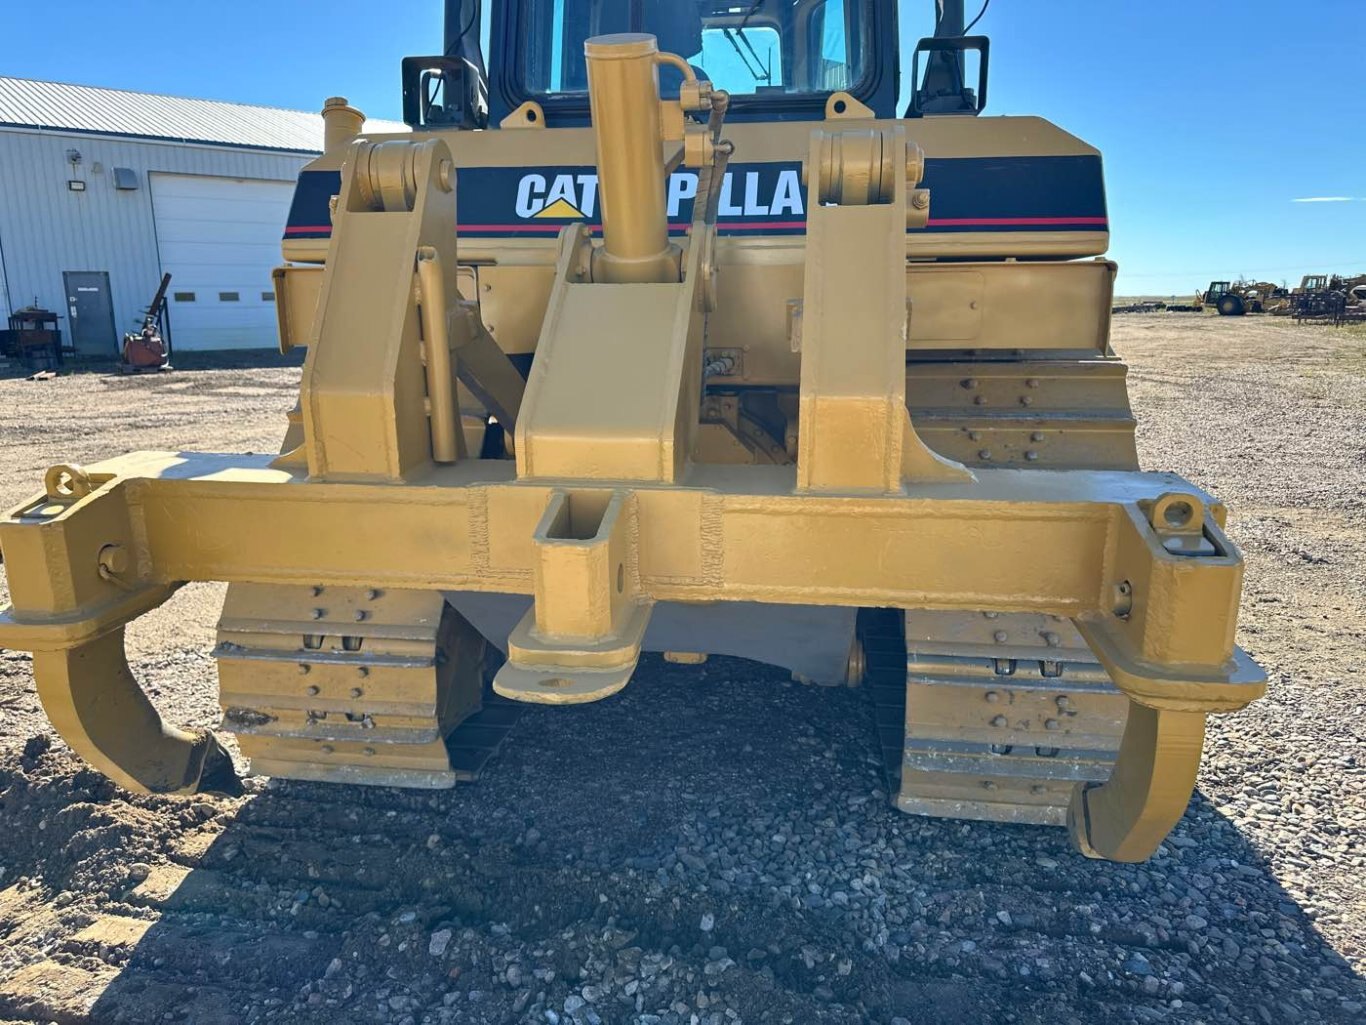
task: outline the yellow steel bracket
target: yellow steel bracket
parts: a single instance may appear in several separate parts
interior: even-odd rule
[[[912,189],[923,173],[923,154],[907,137],[905,126],[813,129],[807,164],[807,228],[804,290],[798,322],[801,359],[797,469],[798,489],[814,491],[869,490],[894,493],[910,482],[970,481],[971,471],[927,448],[912,426],[905,400],[905,362],[908,305],[905,247],[906,227],[926,222],[929,193]]]
[[[34,652],[33,668],[38,696],[55,729],[77,754],[121,786],[140,792],[191,793],[206,789],[234,790],[236,783],[231,761],[210,730],[181,730],[166,725],[133,678],[124,651],[124,624],[167,600],[177,584],[143,582],[134,522],[117,482],[107,474],[93,474],[74,466],[55,466],[47,474],[45,494],[9,514],[0,532],[14,608],[0,610],[0,640],[5,646]],[[79,515],[81,530],[71,530],[67,521]]]
[[[81,755],[126,786],[173,793],[211,785],[226,762],[206,734],[166,729],[128,674],[121,650],[122,625],[161,602],[183,581],[524,594],[534,597],[534,612],[514,632],[499,689],[527,701],[573,701],[605,696],[630,678],[652,603],[725,601],[1039,612],[1072,618],[1133,706],[1118,762],[1108,783],[1076,793],[1071,812],[1073,836],[1084,852],[1121,861],[1146,858],[1183,811],[1193,786],[1204,715],[1239,708],[1263,693],[1263,675],[1232,642],[1242,564],[1205,496],[1170,474],[981,470],[972,482],[908,485],[902,494],[811,495],[796,491],[791,467],[692,468],[686,481],[667,487],[637,482],[514,480],[507,461],[474,461],[435,470],[419,484],[317,482],[270,465],[269,457],[138,452],[85,471],[56,467],[50,490],[0,519],[0,536],[15,607],[0,615],[0,646],[34,651],[39,693],[57,728]],[[341,546],[319,524],[342,524],[367,543]]]
[[[680,482],[697,431],[702,382],[702,342],[712,289],[710,256],[716,206],[712,182],[720,182],[731,147],[719,139],[727,95],[699,81],[683,59],[659,52],[654,36],[627,34],[590,39],[585,43],[603,225],[603,245],[594,248],[585,225],[568,226],[562,234],[555,280],[515,436],[518,477],[524,480],[626,481],[666,484]],[[508,662],[496,676],[495,689],[507,696],[556,703],[596,700],[624,687],[634,669],[652,605],[634,587],[634,502],[627,492],[555,491],[551,495],[534,535],[536,578],[534,607],[511,635]],[[686,255],[669,237],[665,198],[668,172],[683,158],[703,165],[703,177]],[[658,68],[662,63],[678,67],[686,77],[680,101],[665,103],[659,99]],[[707,125],[685,123],[685,109],[708,111]],[[680,150],[666,156],[667,146],[682,143]]]
[[[623,689],[635,669],[651,607],[639,599],[633,542],[635,503],[628,491],[574,492],[555,489],[533,536],[535,549],[533,612],[513,630],[508,643],[509,660],[495,677],[494,690],[507,697],[541,703],[564,704],[599,700]]]
[[[348,151],[318,305],[316,340],[309,348],[301,388],[303,451],[311,477],[332,480],[408,480],[428,469],[432,463],[454,463],[467,454],[456,401],[456,379],[462,380],[502,423],[514,424],[522,398],[522,379],[480,322],[473,308],[457,301],[455,168],[444,140],[354,142]]]
[[[1239,710],[1265,692],[1265,673],[1233,642],[1243,573],[1242,560],[1198,496],[1171,491],[1151,501],[1125,507],[1111,546],[1109,612],[1076,619],[1078,629],[1131,705],[1111,779],[1102,784],[1081,784],[1075,789],[1068,813],[1069,830],[1077,847],[1088,856],[1119,861],[1140,861],[1149,857],[1185,812],[1195,785],[1207,714]]]

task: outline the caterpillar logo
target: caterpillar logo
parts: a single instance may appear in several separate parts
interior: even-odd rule
[[[749,219],[763,221],[804,219],[804,200],[799,171],[794,167],[775,166],[768,170],[728,171],[723,182],[717,216],[723,220]],[[592,220],[596,215],[598,200],[598,174],[566,172],[554,174],[530,173],[522,175],[516,192],[515,215],[522,220]],[[667,215],[671,221],[690,221],[699,181],[697,172],[681,171],[671,175],[667,188]]]

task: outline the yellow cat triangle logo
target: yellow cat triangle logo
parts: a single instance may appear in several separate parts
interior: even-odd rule
[[[584,215],[580,210],[566,200],[562,198],[550,204],[534,215],[537,218],[583,219]]]

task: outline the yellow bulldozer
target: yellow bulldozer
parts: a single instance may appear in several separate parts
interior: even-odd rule
[[[1101,160],[1094,148],[1039,117],[985,117],[988,40],[965,34],[962,0],[942,0],[902,92],[897,4],[886,0],[502,0],[449,0],[443,53],[402,62],[406,134],[361,135],[362,115],[338,97],[325,103],[326,152],[301,172],[275,277],[282,347],[307,346],[300,393],[277,456],[148,451],[48,470],[42,491],[0,521],[12,605],[0,619],[0,645],[31,651],[38,693],[57,731],[91,764],[130,790],[185,794],[232,785],[234,767],[214,733],[163,724],[124,660],[124,626],[191,580],[229,583],[216,646],[224,720],[255,773],[341,783],[443,788],[474,776],[520,702],[560,705],[604,700],[628,685],[643,651],[690,663],[720,654],[758,659],[812,682],[864,686],[875,705],[897,806],[908,813],[1064,825],[1085,855],[1122,861],[1148,858],[1184,812],[1195,782],[1207,714],[1238,710],[1264,692],[1264,675],[1234,641],[1244,566],[1217,500],[1174,474],[1139,470],[1125,370],[1108,344],[1113,278]]]

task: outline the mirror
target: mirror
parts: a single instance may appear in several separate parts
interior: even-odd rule
[[[987,96],[989,41],[986,36],[966,36],[922,39],[915,49],[912,66],[912,79],[914,86],[908,117],[941,114],[978,115],[985,107]]]

